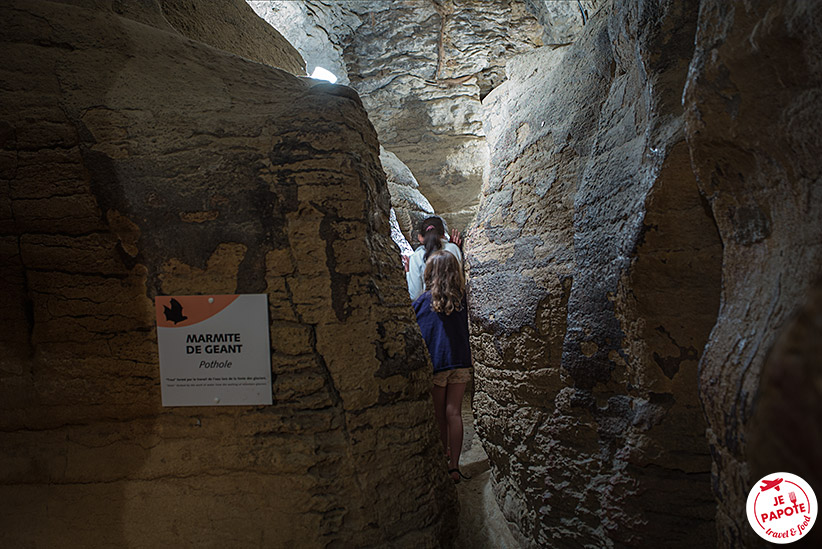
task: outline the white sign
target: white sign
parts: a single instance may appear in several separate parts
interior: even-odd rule
[[[157,296],[155,300],[160,367],[162,406],[254,405],[272,404],[271,369],[267,294],[244,294],[239,295],[185,296]]]

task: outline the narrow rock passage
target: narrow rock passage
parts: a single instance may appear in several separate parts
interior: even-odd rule
[[[459,532],[455,545],[456,549],[520,549],[520,545],[513,536],[492,492],[488,457],[483,448],[476,433],[470,397],[463,400],[462,414],[464,426],[464,439],[460,462],[461,471],[472,478],[458,483],[457,488],[460,505]]]

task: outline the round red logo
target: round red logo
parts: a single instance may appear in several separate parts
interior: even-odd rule
[[[773,543],[785,544],[801,539],[809,532],[815,521],[818,512],[816,497],[810,485],[800,477],[789,473],[779,472],[763,477],[750,491],[747,501],[746,509],[749,522],[759,536]]]

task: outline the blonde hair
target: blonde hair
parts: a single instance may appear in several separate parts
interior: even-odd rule
[[[431,306],[432,310],[446,314],[461,310],[465,289],[465,282],[459,262],[452,253],[444,251],[438,251],[431,254],[426,262],[424,274],[424,279],[427,290],[431,292]]]

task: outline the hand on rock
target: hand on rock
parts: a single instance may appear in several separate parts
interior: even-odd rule
[[[407,273],[409,270],[409,256],[403,255],[401,256],[404,270]]]
[[[450,235],[450,240],[455,244],[462,249],[463,239],[461,233],[456,229],[452,229]]]

